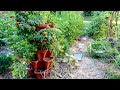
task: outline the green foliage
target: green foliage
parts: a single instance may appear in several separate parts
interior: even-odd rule
[[[65,53],[65,57],[67,58],[63,60],[63,62],[67,62],[67,63],[70,67],[71,65],[73,69],[74,67],[75,66],[79,66],[79,62],[78,61],[74,56],[74,55],[67,53]]]
[[[106,79],[120,79],[120,74],[118,74],[110,70],[107,70],[106,75]]]
[[[65,12],[61,13],[61,17],[62,19],[60,23],[61,24],[57,24],[61,26],[58,26],[61,30],[65,36],[65,37],[70,45],[73,44],[75,38],[79,36],[82,36],[84,31],[83,30],[83,19],[81,15],[80,16],[80,12],[76,12],[68,11],[70,12]]]
[[[44,50],[50,48],[50,44],[51,46],[50,41],[51,43],[52,39],[53,34],[51,29],[42,29],[44,30],[40,30],[36,35],[35,38],[35,42],[34,43],[38,50]]]
[[[6,42],[2,39],[0,39],[0,46],[5,46],[6,44]]]
[[[65,37],[65,38],[68,42],[70,45],[74,42],[74,39],[78,36],[84,35],[83,34],[84,30],[83,32],[83,19],[81,15],[80,16],[80,12],[76,11],[61,11],[61,14],[58,13],[60,12],[57,12],[54,14],[48,17],[51,18],[48,22],[54,22],[55,23],[57,28],[60,29]]]
[[[15,60],[13,64],[12,64],[10,68],[13,70],[11,72],[14,79],[20,79],[24,78],[27,74],[27,69],[26,71],[27,65],[27,63],[25,61]]]
[[[108,32],[109,26],[108,28],[109,24],[108,21],[107,21],[110,15],[108,12],[102,12],[98,14],[96,13],[93,17],[93,19],[88,28],[86,29],[85,34],[86,34],[91,37],[95,39],[99,38],[104,37],[107,35],[107,30]]]
[[[66,40],[64,35],[63,32],[62,33],[60,29],[52,29],[53,34],[52,38],[54,39],[52,39],[53,45],[52,43],[51,48],[53,51],[53,55],[54,53],[55,57],[63,57],[66,51],[67,53],[69,46],[67,40]]]
[[[94,11],[83,11],[84,16],[93,16],[94,15]]]
[[[12,57],[10,56],[8,56],[4,54],[0,54],[0,73],[6,72],[4,71],[7,70],[12,64]]]
[[[68,44],[65,38],[64,37],[64,36],[60,29],[54,28],[47,28],[49,29],[44,29],[39,31],[36,35],[35,39],[34,46],[38,48],[37,49],[41,50],[49,48],[48,49],[53,52],[54,56],[57,57],[63,56],[63,54],[67,51],[68,47],[67,48]]]
[[[54,23],[56,28],[57,29],[52,31],[59,31],[57,32],[53,32],[53,36],[57,39],[54,39],[53,44],[53,52],[55,56],[60,57],[64,55],[66,51],[67,52],[68,52],[68,48],[73,44],[76,37],[83,35],[84,31],[83,33],[83,19],[81,15],[80,16],[80,12],[68,11],[61,11],[61,14],[59,11],[55,11],[57,12],[49,14],[46,15],[47,19],[47,23]]]
[[[0,23],[1,21],[0,26],[0,46],[8,45],[9,43],[9,38],[14,32],[15,29],[16,31],[15,22],[15,15],[13,14],[16,14],[12,11],[7,11],[1,14],[0,15]]]
[[[90,56],[100,58],[111,58],[112,55],[114,58],[114,56],[119,54],[117,49],[116,48],[112,48],[110,43],[107,41],[101,40],[103,41],[95,41],[93,42],[89,45],[87,50]]]
[[[14,55],[21,58],[25,58],[29,60],[30,59],[32,58],[36,50],[36,49],[33,45],[29,44],[30,43],[26,41],[28,40],[22,40],[18,42],[17,42],[10,47],[13,51],[14,49]]]
[[[118,67],[120,68],[120,55],[117,55],[115,58],[115,62]]]

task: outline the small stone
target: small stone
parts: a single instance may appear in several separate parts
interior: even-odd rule
[[[82,60],[82,58],[83,54],[81,53],[76,53],[78,54],[74,54],[74,57],[78,60]]]

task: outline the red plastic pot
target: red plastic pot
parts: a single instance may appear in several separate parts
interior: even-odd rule
[[[37,65],[39,61],[31,61],[30,64],[30,69],[31,67],[34,71],[35,70],[37,69]]]
[[[40,27],[38,26],[36,26],[36,31],[40,31]]]
[[[38,61],[37,68],[37,69],[40,68],[44,68],[44,61]]]
[[[48,50],[45,57],[53,57],[53,56],[52,52]]]
[[[28,73],[31,77],[35,77],[34,70],[31,68],[28,69]]]
[[[38,79],[42,79],[45,78],[49,74],[49,70],[45,70],[45,69],[40,68],[34,71],[34,73]],[[39,69],[41,69],[40,71]],[[42,71],[41,71],[42,70]]]
[[[45,57],[47,58],[44,58],[44,65],[45,69],[49,69],[50,68],[53,61],[53,58],[49,57]]]
[[[48,50],[49,49],[45,50],[37,50],[36,53],[38,60],[39,61],[43,60],[45,57]]]
[[[36,26],[36,30],[39,31],[42,29],[49,28],[49,24],[42,24],[38,26]]]

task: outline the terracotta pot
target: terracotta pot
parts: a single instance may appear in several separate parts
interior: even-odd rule
[[[36,26],[36,31],[40,31],[40,27],[38,26]]]
[[[42,29],[49,28],[49,24],[42,24],[38,26],[36,26],[36,31],[40,31]]]
[[[52,52],[48,50],[45,57],[53,57],[53,56]]]
[[[34,71],[35,76],[36,74],[37,79],[42,79],[46,77],[49,73],[49,70],[45,70],[45,69],[40,68]]]
[[[43,60],[45,57],[48,50],[49,49],[45,50],[37,50],[36,53],[38,60],[39,61]]]
[[[34,70],[31,68],[28,69],[28,73],[31,77],[35,77]]]
[[[31,69],[36,70],[37,69],[37,65],[39,61],[30,61],[30,68],[33,68]]]
[[[50,68],[53,61],[53,58],[47,57],[48,58],[44,58],[44,65],[45,69],[49,69]]]
[[[44,68],[44,61],[38,61],[37,68],[37,69],[40,68]]]

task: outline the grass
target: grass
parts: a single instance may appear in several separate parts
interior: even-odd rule
[[[108,69],[110,70],[106,70],[106,79],[120,79],[120,74],[116,72],[115,71],[115,70]]]

